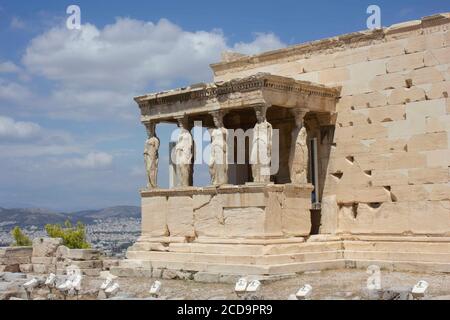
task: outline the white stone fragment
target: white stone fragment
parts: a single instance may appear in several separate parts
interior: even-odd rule
[[[105,292],[108,297],[115,295],[119,291],[120,287],[120,286],[117,282],[115,283],[111,286],[106,289]]]
[[[68,279],[62,283],[61,284],[57,286],[57,289],[61,291],[67,291],[71,289],[72,287],[72,281],[69,279]]]
[[[259,280],[252,280],[248,285],[246,289],[247,292],[256,292],[260,289],[261,285],[261,284]]]
[[[411,292],[414,298],[420,297],[424,297],[429,285],[427,281],[423,280],[421,280],[413,287],[412,292]]]
[[[77,291],[80,291],[81,290],[81,286],[82,276],[78,274],[79,275],[76,275],[72,281],[71,285],[73,286],[71,287]]]
[[[54,273],[50,273],[48,277],[46,279],[44,284],[49,287],[54,287],[56,283],[56,275]]]
[[[30,291],[37,287],[39,284],[39,280],[36,278],[34,278],[23,284],[23,286],[25,290]]]
[[[152,296],[156,296],[160,293],[162,285],[163,284],[159,281],[155,281],[152,285],[149,292]]]
[[[235,287],[235,291],[236,293],[240,293],[245,292],[248,284],[248,282],[246,278],[240,278],[236,283]]]
[[[113,279],[111,278],[107,278],[101,285],[100,289],[103,290],[107,289],[113,282]]]
[[[305,300],[309,298],[311,296],[312,292],[312,286],[308,284],[306,284],[298,290],[296,294],[296,296],[298,299]]]

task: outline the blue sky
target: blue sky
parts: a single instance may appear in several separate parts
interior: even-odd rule
[[[221,51],[230,50],[251,54],[313,40],[366,29],[366,8],[372,3],[380,6],[384,26],[450,10],[449,1],[283,1],[228,1],[224,2],[202,1],[10,1],[0,0],[0,207],[35,206],[67,211],[124,204],[139,204],[138,189],[145,184],[142,150],[145,139],[145,129],[140,125],[138,108],[131,98],[136,95],[213,79],[208,65],[219,60]],[[157,132],[163,142],[159,178],[161,186],[167,186],[167,144],[173,128],[169,126],[159,126]],[[71,3],[81,7],[82,30],[69,30],[65,27],[66,9]],[[196,170],[195,183],[201,185],[207,183],[207,170]]]

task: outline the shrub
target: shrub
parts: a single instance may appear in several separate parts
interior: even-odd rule
[[[10,245],[13,246],[31,246],[32,244],[32,242],[28,236],[24,234],[20,228],[20,227],[17,226],[12,229],[11,234],[14,239],[15,242]]]
[[[44,227],[48,235],[53,238],[62,238],[64,245],[71,249],[87,249],[92,246],[87,242],[86,237],[85,227],[80,221],[74,226],[67,220],[63,227],[59,224],[48,224]]]

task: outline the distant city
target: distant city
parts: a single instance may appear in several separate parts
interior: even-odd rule
[[[140,234],[140,208],[132,206],[119,206],[98,210],[81,211],[70,214],[52,212],[44,209],[8,209],[0,208],[0,247],[5,246],[9,246],[13,241],[11,234],[11,230],[17,225],[21,227],[24,233],[31,239],[38,237],[47,236],[44,227],[46,223],[58,223],[63,224],[67,219],[73,223],[80,221],[84,223],[86,227],[87,240],[91,243],[92,247],[101,250],[110,256],[121,257],[125,255],[126,249],[134,243]]]

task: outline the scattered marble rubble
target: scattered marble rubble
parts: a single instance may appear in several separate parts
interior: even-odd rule
[[[203,299],[225,299],[236,298],[250,300],[263,300],[268,292],[261,289],[265,286],[283,280],[289,281],[289,278],[248,276],[242,277],[201,272],[196,273],[164,269],[152,269],[149,274],[143,274],[139,268],[128,268],[133,271],[126,277],[115,271],[119,261],[107,259],[98,250],[88,249],[70,249],[62,245],[61,239],[38,238],[33,241],[33,247],[16,247],[0,248],[0,300],[40,299],[57,300],[84,299],[90,300],[101,299],[111,299],[115,300],[126,299],[185,299],[178,294],[184,291],[176,283],[182,284],[196,283],[196,286],[188,286],[189,290],[210,293]],[[427,293],[430,284],[422,279],[414,285],[388,287],[377,290],[360,289],[351,291],[345,290],[326,295],[322,295],[320,299],[341,300],[358,299],[385,300],[445,299],[446,294],[432,297]],[[319,298],[312,294],[318,284],[309,285],[305,283],[300,285],[289,295],[277,298],[293,300],[314,299]],[[144,291],[138,292],[129,284],[138,280],[149,284]],[[228,289],[224,291],[210,291],[204,289],[218,285]],[[305,273],[306,276],[318,277],[318,275]],[[235,292],[232,297],[229,292]],[[168,281],[171,285],[167,286]]]

